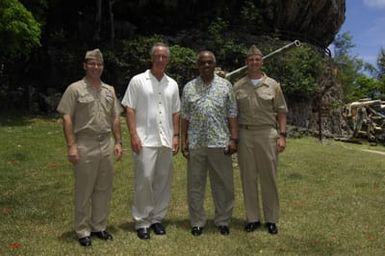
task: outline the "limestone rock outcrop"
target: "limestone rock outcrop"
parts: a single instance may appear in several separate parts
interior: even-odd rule
[[[327,47],[333,40],[345,20],[345,12],[346,8],[345,4],[345,0],[320,0],[314,1],[292,0],[264,0],[262,4],[272,12],[266,12],[264,16],[266,24],[273,24],[272,29],[274,30],[281,31],[289,37],[292,36],[298,38],[298,36],[302,37],[302,41],[306,41],[322,47]]]

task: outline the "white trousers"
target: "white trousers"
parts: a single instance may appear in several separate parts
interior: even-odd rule
[[[154,223],[161,222],[164,218],[166,214],[170,197],[172,174],[172,152],[171,148],[161,147],[143,147],[138,155],[134,153],[133,157],[134,161],[135,181],[135,189],[132,209],[133,219],[135,223],[135,229],[143,228],[147,228]]]

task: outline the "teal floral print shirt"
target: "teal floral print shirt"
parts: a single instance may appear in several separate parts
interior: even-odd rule
[[[187,83],[183,90],[182,98],[181,117],[189,121],[188,132],[187,130],[188,138],[189,148],[193,149],[205,147],[216,148],[224,147],[228,145],[230,137],[229,125],[228,118],[237,118],[237,104],[233,92],[231,83],[215,74],[214,78],[209,85],[204,84],[203,80],[199,77]]]

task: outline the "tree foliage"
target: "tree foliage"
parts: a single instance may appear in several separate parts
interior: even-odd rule
[[[0,3],[0,21],[1,19],[0,28],[0,58],[12,57],[19,55],[28,55],[36,47],[40,46],[40,40],[41,32],[40,25],[34,18],[31,12],[30,12],[17,0],[2,0]]]
[[[378,72],[378,77],[379,79],[383,79],[385,76],[385,49],[383,48],[381,48],[381,49],[378,56],[377,60]]]
[[[374,99],[379,98],[385,99],[385,83],[381,78],[384,71],[384,65],[385,61],[383,48],[380,52],[377,61],[378,70],[370,64],[366,64],[359,58],[351,54],[351,49],[354,48],[353,39],[349,32],[345,32],[344,34],[338,35],[333,43],[335,48],[334,51],[335,54],[334,59],[339,67],[339,71],[337,76],[337,80],[342,86],[344,93],[344,102],[350,102],[365,98],[370,98]],[[368,73],[376,74],[374,77],[367,74]]]
[[[351,55],[351,49],[354,48],[354,44],[352,42],[352,36],[348,31],[340,35],[337,35],[333,43],[334,47],[334,59],[339,69],[337,76],[337,82],[342,86],[344,97],[344,102],[349,102],[360,99],[358,98],[364,95],[364,91],[358,92],[358,90],[362,90],[364,85],[358,86],[357,79],[362,76],[361,73],[363,70],[363,61],[356,57]],[[360,81],[363,82],[363,80]]]
[[[315,96],[317,92],[317,83],[318,77],[325,65],[325,58],[321,54],[310,47],[301,47],[290,50],[285,53],[272,58],[265,61],[266,71],[269,75],[278,79],[281,83],[286,95],[292,98],[297,99],[301,98],[304,99],[309,99]]]
[[[187,81],[197,74],[195,66],[196,53],[204,48],[213,51],[217,58],[217,63],[223,70],[231,71],[244,65],[244,53],[251,44],[256,44],[267,53],[281,46],[283,35],[275,26],[282,25],[283,17],[278,15],[290,4],[279,1],[233,0],[199,0],[189,1],[167,0],[134,0],[130,1],[108,0],[77,0],[76,2],[64,0],[0,0],[0,36],[8,40],[1,40],[0,54],[23,53],[30,57],[27,61],[19,57],[6,71],[8,76],[0,76],[1,88],[8,88],[4,95],[12,93],[17,90],[31,99],[29,88],[33,88],[36,95],[63,91],[66,86],[83,75],[81,64],[86,50],[99,47],[105,56],[106,67],[103,76],[105,81],[115,86],[119,95],[124,92],[130,78],[150,67],[149,58],[149,50],[153,43],[160,41],[168,43],[171,47],[171,60],[167,73],[178,81],[181,86]],[[266,63],[268,73],[282,83],[286,94],[309,99],[316,93],[317,78],[322,67],[322,58],[313,48],[304,48],[291,51]],[[35,15],[37,22],[24,5]],[[7,24],[15,24],[10,30]],[[41,39],[41,47],[36,49]],[[8,105],[18,105],[16,101]],[[22,71],[24,76],[18,76]]]

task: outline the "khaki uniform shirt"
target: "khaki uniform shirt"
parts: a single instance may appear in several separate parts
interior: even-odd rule
[[[115,92],[113,87],[103,83],[100,89],[96,89],[88,84],[84,77],[83,79],[68,86],[62,97],[57,109],[58,112],[62,114],[69,114],[72,118],[74,134],[84,133],[87,134],[95,134],[112,132],[112,123],[115,117],[119,115],[122,111],[122,109],[116,97]]]
[[[247,75],[234,84],[234,91],[238,106],[238,120],[240,125],[250,125],[263,128],[272,127],[277,128],[277,113],[287,113],[288,111],[284,97],[279,83],[264,74],[260,82],[257,86],[253,85]]]

